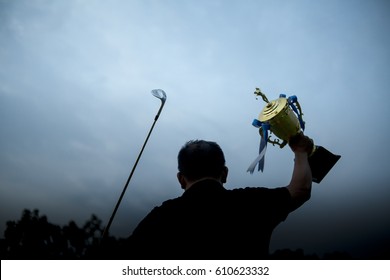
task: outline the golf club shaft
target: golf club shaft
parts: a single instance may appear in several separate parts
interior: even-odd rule
[[[154,127],[161,111],[163,104],[162,105],[158,113],[155,118],[152,126],[148,134],[140,152],[134,165],[132,169],[125,185],[120,196],[111,216],[109,221],[103,232],[102,237],[103,240],[107,235],[116,213],[118,209],[122,199],[125,193],[131,179],[138,163],[145,147]]]

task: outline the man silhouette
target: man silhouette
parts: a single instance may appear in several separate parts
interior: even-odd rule
[[[217,143],[203,140],[195,140],[187,142],[181,149],[178,155],[178,169],[177,178],[184,191],[182,196],[163,202],[161,206],[155,208],[141,221],[127,241],[126,256],[131,259],[264,259],[268,257],[269,244],[272,232],[279,223],[285,220],[288,214],[300,206],[310,198],[312,177],[308,161],[308,154],[312,151],[313,143],[307,136],[300,134],[289,140],[289,145],[295,156],[294,167],[290,183],[284,187],[273,188],[255,187],[240,188],[228,190],[222,185],[227,182],[228,173],[223,152]]]

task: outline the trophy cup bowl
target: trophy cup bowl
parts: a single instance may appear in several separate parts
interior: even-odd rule
[[[263,123],[268,123],[270,127],[272,133],[283,141],[282,145],[284,146],[289,140],[293,136],[299,133],[301,129],[298,119],[289,105],[286,98],[282,97],[268,103],[263,109],[260,114],[258,119]],[[273,142],[269,137],[270,143],[274,143]],[[263,129],[260,129],[261,134]]]
[[[305,123],[302,118],[303,114],[299,103],[296,96],[292,96],[287,99],[285,95],[281,94],[279,98],[270,102],[260,90],[256,88],[255,94],[262,97],[266,104],[259,115],[258,119],[255,119],[252,124],[259,129],[260,135],[269,143],[273,145],[279,145],[281,149],[289,142],[290,138],[302,132],[305,127]],[[312,173],[312,181],[319,184],[322,180],[333,167],[340,158],[341,156],[332,153],[323,147],[313,144],[313,149],[308,158]],[[279,139],[271,139],[267,132],[268,129]]]

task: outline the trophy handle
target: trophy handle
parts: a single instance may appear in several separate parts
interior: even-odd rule
[[[265,137],[267,137],[267,142],[273,145],[273,146],[277,145],[281,148],[282,148],[288,143],[287,141],[279,142],[281,141],[277,138],[275,139],[271,139],[271,136],[267,136],[267,132]],[[263,127],[262,125],[259,129],[259,134],[262,136],[260,137],[264,137],[263,131]],[[270,131],[270,134],[272,134],[272,131]]]
[[[290,106],[297,115],[300,125],[302,130],[305,130],[305,123],[302,118],[303,114],[300,104],[299,104],[297,96],[293,95],[293,96],[288,97],[288,102]],[[285,95],[284,96],[285,98]]]
[[[283,148],[287,143],[287,141],[280,142],[278,138],[277,138],[274,140],[271,139],[271,136],[269,136],[267,140],[268,142],[269,143],[273,145],[273,146],[277,145],[281,148]]]

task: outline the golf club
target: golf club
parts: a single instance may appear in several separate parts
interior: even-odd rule
[[[151,91],[151,92],[154,96],[161,100],[161,105],[157,114],[154,119],[154,121],[148,134],[136,161],[132,169],[125,185],[120,196],[111,216],[109,221],[103,232],[102,237],[103,240],[108,234],[111,225],[115,215],[118,209],[122,199],[125,193],[131,179],[138,163],[145,147],[148,140],[163,108],[164,105],[167,98],[166,93],[161,89],[155,89]]]

